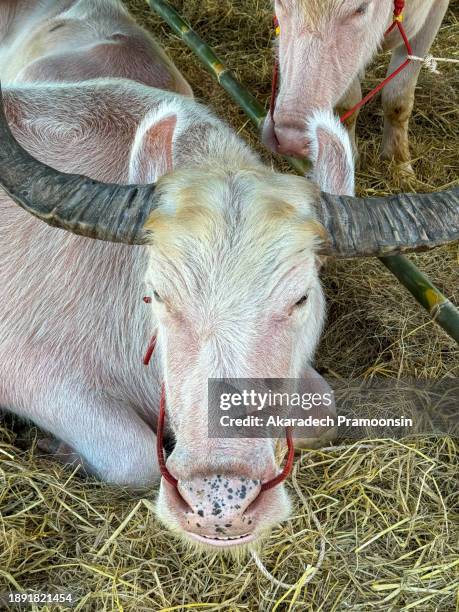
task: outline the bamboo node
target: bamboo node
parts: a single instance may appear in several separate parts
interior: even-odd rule
[[[446,299],[443,301],[437,301],[437,303],[432,306],[430,310],[430,314],[433,320],[434,320],[438,319],[436,318],[441,315],[442,311],[448,308],[448,306],[452,306],[452,302],[450,300]]]
[[[428,303],[431,315],[441,306],[447,301],[443,296],[439,296],[437,292],[430,288],[426,288],[425,291],[425,297]]]
[[[217,76],[218,80],[220,80],[221,75],[227,71],[226,67],[221,63],[220,62],[216,62],[212,64],[212,67],[214,71],[216,76]]]

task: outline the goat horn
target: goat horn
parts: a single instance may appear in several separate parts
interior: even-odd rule
[[[91,179],[87,177],[60,172],[35,159],[15,139],[8,125],[4,109],[2,93],[0,85],[0,185],[13,200],[25,210],[50,225],[67,230],[76,234],[106,241],[130,244],[141,244],[145,242],[146,236],[144,225],[152,211],[157,205],[158,196],[155,192],[155,185],[128,185],[108,184]]]
[[[426,250],[455,241],[459,239],[459,186],[442,192],[419,194],[405,193],[383,197],[360,198],[322,193],[317,204],[317,217],[329,234],[329,242],[324,244],[322,253],[337,257],[384,256],[411,251],[419,251]]]

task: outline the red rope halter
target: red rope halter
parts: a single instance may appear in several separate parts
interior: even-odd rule
[[[178,480],[171,474],[166,465],[165,458],[164,459],[163,440],[166,406],[165,397],[165,387],[162,383],[159,418],[158,417],[157,439],[157,444],[156,446],[158,462],[161,474],[167,482],[176,488],[178,487]]]
[[[340,118],[341,122],[344,122],[369,101],[404,69],[412,60],[408,57],[405,61],[372,90],[361,100],[344,114]],[[402,24],[403,18],[403,10],[405,6],[405,0],[394,0],[394,4],[393,21],[391,25],[384,34],[386,36],[396,27],[397,27],[404,42],[408,56],[412,55],[412,48]],[[279,70],[278,61],[275,61],[273,69],[272,88],[270,106],[270,117],[274,123],[274,113],[278,89]],[[274,25],[276,32],[276,36],[279,32],[279,23],[276,16],[274,18]]]
[[[277,59],[275,59],[273,67],[273,72],[271,90],[271,95],[269,112],[272,120],[274,124],[274,113],[276,102],[278,90],[279,67],[279,63]],[[277,37],[279,34],[279,23],[276,15],[273,18],[274,29]]]
[[[294,446],[291,429],[289,426],[286,430],[286,439],[287,443],[288,451],[287,457],[283,468],[281,472],[275,477],[268,481],[261,484],[261,492],[268,490],[278,485],[289,477],[290,474],[293,467],[294,457]]]
[[[156,447],[158,463],[161,475],[166,481],[178,490],[178,480],[171,474],[166,465],[166,461],[164,455],[164,447],[163,442],[166,410],[165,386],[163,382],[161,390],[160,408],[159,413],[157,431]],[[287,459],[281,472],[276,476],[270,480],[261,484],[261,492],[271,489],[279,484],[289,476],[293,466],[294,458],[294,446],[292,437],[291,428],[286,428],[286,438],[288,450]],[[144,365],[149,365],[152,356],[156,345],[156,336],[153,336],[149,343],[147,351],[143,359]],[[152,298],[144,298],[145,303],[150,303]]]

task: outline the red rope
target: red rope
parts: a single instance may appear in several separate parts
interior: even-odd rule
[[[157,458],[160,471],[163,478],[178,490],[178,481],[168,470],[164,456],[164,446],[163,441],[166,410],[165,386],[163,382],[161,390],[160,408],[158,420],[156,444]],[[289,476],[293,466],[294,456],[294,446],[290,428],[286,428],[286,437],[288,449],[287,459],[283,469],[277,476],[261,485],[261,492],[271,489],[279,484]],[[143,360],[144,365],[149,365],[153,353],[156,345],[156,336],[153,336],[148,346],[148,348]],[[145,303],[150,303],[148,299],[144,298]]]
[[[166,406],[165,397],[165,388],[163,382],[161,390],[160,408],[158,420],[156,444],[157,457],[161,475],[163,476],[166,481],[176,488],[178,487],[178,481],[170,472],[166,466],[164,455],[163,445],[164,427]],[[148,366],[151,360],[156,344],[156,336],[154,335],[150,341],[145,355],[143,359],[143,365]],[[152,301],[151,297],[144,297],[143,300],[146,304],[150,304]]]
[[[282,482],[289,477],[293,466],[294,458],[294,445],[292,437],[291,429],[287,427],[286,432],[286,438],[288,450],[287,458],[284,466],[281,472],[277,476],[261,485],[261,492],[268,490],[278,485]]]
[[[404,62],[371,91],[360,101],[353,107],[340,117],[340,121],[344,122],[369,101],[391,81],[412,61],[408,57]],[[385,36],[389,34],[395,27],[397,27],[403,39],[408,55],[412,55],[412,48],[400,19],[404,6],[404,0],[395,0],[394,19],[392,24],[385,33]]]
[[[157,454],[158,462],[161,474],[166,481],[176,488],[178,488],[178,481],[170,472],[166,466],[166,463],[164,458],[163,439],[165,416],[166,407],[165,394],[165,387],[163,382],[161,392],[160,409],[158,421],[157,436]]]
[[[279,65],[277,59],[274,61],[273,70],[271,90],[270,108],[269,110],[272,121],[274,122],[274,113],[277,95],[278,85]],[[273,22],[276,35],[279,27],[279,23],[276,15],[275,17],[274,15]]]
[[[402,13],[405,6],[405,0],[394,0],[394,17],[399,17]]]
[[[150,362],[152,356],[156,345],[156,336],[153,336],[148,346],[147,351],[143,359],[143,364],[147,366]]]
[[[340,121],[343,122],[349,118],[358,110],[368,102],[392,80],[412,61],[408,57],[401,65],[388,76],[353,107],[340,117]],[[412,48],[402,24],[402,15],[405,5],[405,0],[394,0],[394,4],[393,21],[391,25],[385,33],[385,37],[397,26],[404,42],[408,55],[412,55]],[[274,114],[278,90],[279,70],[277,59],[274,63],[273,72],[271,97],[270,104],[270,117],[274,123]],[[277,17],[274,17],[274,27],[277,29],[279,25]]]

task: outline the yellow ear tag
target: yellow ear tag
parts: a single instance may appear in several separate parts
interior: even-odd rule
[[[276,26],[275,31],[275,35],[278,36],[280,35],[280,26],[278,26],[280,25]]]

